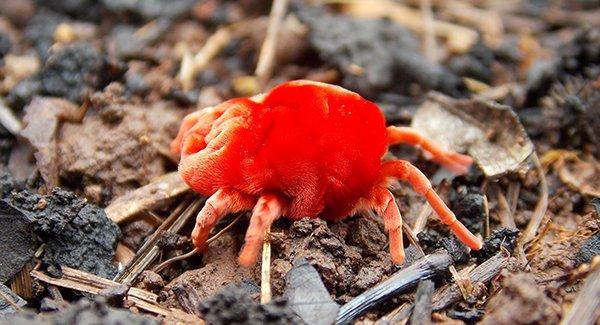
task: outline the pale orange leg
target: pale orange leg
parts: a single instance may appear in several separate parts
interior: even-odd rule
[[[387,128],[388,136],[388,142],[390,145],[404,143],[416,146],[420,146],[423,150],[427,151],[433,155],[433,160],[440,164],[449,170],[457,174],[463,174],[467,172],[473,161],[471,157],[443,149],[441,145],[417,132],[415,129],[408,127],[401,127],[391,126]]]
[[[220,189],[207,199],[204,206],[198,214],[196,219],[196,223],[192,233],[192,240],[195,247],[202,249],[204,249],[209,236],[210,231],[220,219],[230,213],[234,213],[246,210],[250,210],[255,203],[255,199],[240,193],[225,191]]]
[[[388,234],[389,240],[390,253],[393,263],[398,264],[402,263],[404,261],[405,255],[403,247],[402,222],[402,218],[400,212],[393,195],[387,188],[382,187],[378,187],[374,189],[372,201],[371,203],[376,211],[384,220],[385,230]]]
[[[461,241],[472,249],[479,250],[482,246],[482,242],[465,227],[461,222],[457,220],[453,212],[447,206],[432,188],[431,184],[427,178],[422,172],[407,161],[400,160],[396,160],[383,163],[382,168],[382,175],[389,177],[393,177],[399,180],[408,182],[418,194],[425,196],[425,197],[442,222],[448,226]]]
[[[244,266],[250,266],[256,262],[263,242],[266,231],[276,219],[282,216],[285,211],[285,203],[278,197],[274,195],[268,194],[260,197],[254,208],[247,231],[245,238],[245,242],[239,257],[239,263]]]

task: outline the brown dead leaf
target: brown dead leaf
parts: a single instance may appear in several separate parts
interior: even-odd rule
[[[20,134],[34,147],[35,151],[36,165],[45,183],[46,188],[50,188],[59,186],[57,134],[61,121],[77,121],[81,119],[86,110],[64,99],[56,98],[36,97],[32,101],[25,109],[24,121],[26,125]]]
[[[515,171],[523,166],[523,162],[533,153],[533,146],[517,116],[510,107],[493,102],[480,99],[457,100],[437,93],[432,93],[416,112],[411,125],[425,135],[443,144],[449,149],[459,152],[466,152],[471,155],[487,177],[498,177],[506,173]]]

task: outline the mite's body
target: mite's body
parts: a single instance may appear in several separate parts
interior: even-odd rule
[[[388,184],[393,178],[409,182],[418,193],[425,196],[444,223],[448,224],[461,240],[475,250],[481,247],[480,241],[463,226],[435,193],[426,177],[407,161],[381,161],[388,145],[402,142],[421,146],[432,153],[435,159],[448,168],[458,173],[465,172],[472,161],[469,157],[445,151],[408,128],[386,127],[384,117],[376,105],[351,92],[340,87],[309,81],[294,81],[280,85],[265,95],[230,100],[214,107],[190,114],[184,121],[171,149],[181,153],[180,174],[189,186],[197,192],[210,197],[199,215],[192,236],[195,246],[203,248],[210,230],[220,218],[229,213],[254,209],[240,261],[243,265],[249,265],[256,259],[265,229],[276,219],[283,216],[293,219],[308,217],[318,217],[329,220],[337,220],[359,210],[374,209],[383,217],[390,237],[390,251],[394,262],[399,263],[404,259],[401,229],[401,217],[393,197],[387,189]]]

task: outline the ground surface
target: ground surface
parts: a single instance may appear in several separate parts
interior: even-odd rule
[[[0,232],[0,322],[35,323],[128,322],[141,324],[157,322],[270,323],[329,322],[358,300],[370,307],[349,321],[472,323],[497,324],[555,324],[576,314],[589,323],[598,322],[598,309],[586,315],[576,304],[585,283],[600,263],[591,261],[600,251],[600,202],[592,200],[600,195],[600,7],[593,1],[366,1],[290,1],[281,19],[269,72],[255,72],[269,26],[270,1],[180,0],[82,0],[60,1],[4,0],[0,2]],[[401,266],[391,263],[382,221],[373,214],[352,216],[340,222],[278,220],[271,230],[272,259],[270,273],[274,301],[260,305],[261,265],[244,269],[236,263],[247,224],[247,216],[213,241],[206,252],[155,270],[158,263],[191,250],[191,222],[183,223],[173,232],[164,231],[173,219],[184,220],[183,209],[200,197],[175,185],[166,186],[171,192],[158,200],[163,187],[135,196],[133,191],[177,170],[177,159],[168,148],[186,114],[235,97],[252,95],[291,79],[309,79],[342,85],[379,104],[390,125],[411,125],[455,150],[468,152],[478,163],[465,176],[453,177],[414,148],[394,147],[387,155],[410,160],[432,179],[435,188],[467,227],[486,241],[482,252],[469,252],[435,217],[423,200],[404,184],[396,184],[393,191],[407,226],[416,234],[413,242],[406,237],[407,262]],[[409,277],[410,265],[420,265],[423,255],[448,254],[454,267],[433,271],[434,286],[423,283],[415,293],[419,278],[376,304],[362,293],[397,286]],[[81,279],[66,283],[69,267],[121,283],[85,287]],[[154,309],[139,303],[129,286],[145,290]],[[135,265],[140,274],[126,282],[127,265]],[[135,214],[114,208],[122,200],[128,208],[140,207]],[[459,282],[461,293],[453,296],[446,288]],[[144,243],[151,239],[157,248],[151,254]],[[477,278],[481,266],[491,276]],[[145,265],[139,259],[150,254],[154,257]],[[495,258],[504,258],[503,263],[488,267]],[[36,274],[45,274],[60,280],[53,282]],[[235,216],[216,226],[222,230]]]

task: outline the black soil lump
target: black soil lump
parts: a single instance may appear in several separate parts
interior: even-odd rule
[[[21,312],[7,318],[7,324],[31,325],[40,324],[63,324],[67,325],[88,324],[116,324],[148,325],[159,324],[156,320],[149,317],[136,314],[127,310],[110,308],[105,302],[100,299],[93,301],[83,299],[61,311],[45,314],[37,315],[27,311]]]
[[[67,23],[71,21],[69,17],[52,11],[47,9],[40,9],[28,23],[24,31],[24,39],[30,42],[34,45],[38,55],[44,61],[48,55],[48,51],[54,42],[54,32],[57,26],[62,23]]]
[[[74,17],[81,18],[89,20],[98,20],[100,17],[100,13],[98,4],[98,0],[35,0],[40,5],[55,11],[70,15]]]
[[[478,251],[471,251],[471,255],[477,258],[478,263],[481,263],[490,258],[499,252],[502,246],[510,252],[512,253],[515,247],[519,232],[517,229],[501,228],[493,231],[490,237],[485,240],[482,249]]]
[[[423,246],[426,253],[431,254],[440,249],[446,250],[452,257],[455,263],[461,264],[469,261],[469,254],[465,245],[461,242],[452,234],[445,236],[441,235],[436,230],[428,229],[416,235],[420,244]]]
[[[483,221],[485,218],[485,200],[483,195],[477,190],[465,190],[456,192],[456,195],[451,197],[451,209],[456,215],[457,219],[461,222],[473,233],[479,233],[482,229]]]
[[[460,96],[466,93],[461,79],[452,72],[440,65],[430,63],[420,54],[418,41],[405,29],[391,22],[383,20],[360,20],[342,15],[328,15],[313,9],[302,8],[298,10],[299,17],[310,27],[309,43],[316,51],[321,59],[340,70],[343,76],[342,85],[370,98],[374,98],[381,92],[394,92],[407,93],[411,83],[415,83],[426,89],[435,89],[454,96]]]
[[[10,52],[11,46],[11,42],[9,37],[7,33],[3,32],[0,28],[0,65],[2,62],[2,60],[5,55]]]
[[[0,283],[6,282],[19,272],[24,265],[33,258],[37,245],[33,231],[33,227],[32,223],[23,212],[10,205],[6,200],[0,200]]]
[[[281,298],[277,298],[268,304],[262,305],[251,298],[247,291],[242,288],[235,286],[228,286],[220,292],[200,303],[199,310],[202,313],[207,324],[274,324],[301,324],[302,322],[287,305],[287,301]]]
[[[100,89],[112,81],[120,77],[123,72],[120,64],[111,61],[91,44],[84,42],[77,42],[64,45],[51,51],[41,70],[38,74],[24,80],[9,93],[9,101],[16,106],[21,106],[27,103],[35,95],[46,95],[65,98],[75,102],[81,102],[94,91]]]
[[[11,205],[24,212],[34,223],[35,231],[45,245],[42,261],[54,269],[58,269],[62,265],[85,271],[107,278],[115,275],[116,269],[114,262],[115,251],[120,231],[118,227],[112,220],[108,219],[103,209],[87,203],[70,192],[55,188],[49,196],[41,196],[27,191],[23,191],[11,196],[9,201]]]
[[[580,249],[577,253],[575,258],[576,262],[576,265],[578,265],[586,263],[590,263],[593,258],[597,255],[600,255],[600,233],[596,233],[596,234],[587,239],[582,245]]]

